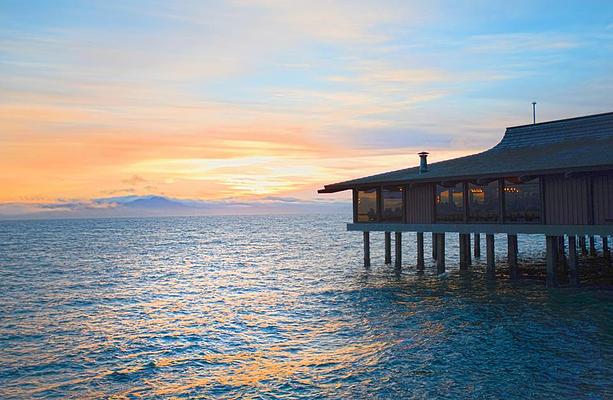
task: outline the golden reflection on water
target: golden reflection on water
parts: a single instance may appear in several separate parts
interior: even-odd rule
[[[438,280],[434,268],[427,268],[425,276],[416,276],[410,247],[403,247],[406,266],[399,274],[382,264],[382,247],[373,246],[373,267],[365,271],[361,265],[359,237],[339,231],[343,221],[309,217],[274,218],[270,217],[51,222],[57,234],[49,235],[35,222],[3,237],[0,258],[9,261],[0,274],[9,294],[1,298],[0,338],[6,345],[0,355],[0,397],[117,398],[292,398],[296,397],[367,398],[439,397],[512,398],[516,388],[525,385],[525,397],[567,397],[574,392],[564,382],[591,387],[596,398],[606,387],[599,377],[613,376],[612,367],[601,359],[611,344],[611,300],[609,295],[586,291],[563,296],[536,285],[512,286],[502,279],[492,285],[483,284],[483,263],[478,260],[467,278],[453,270],[457,254],[449,247],[449,278]],[[520,247],[528,251],[534,242],[520,242]],[[555,377],[540,372],[548,369],[557,371]],[[415,239],[406,234],[407,244]]]

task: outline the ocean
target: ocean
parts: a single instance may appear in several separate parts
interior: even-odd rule
[[[350,215],[288,216],[229,216],[123,219],[0,221],[0,398],[108,398],[339,399],[386,398],[509,399],[519,398],[594,399],[613,398],[613,290],[603,287],[545,289],[543,282],[544,239],[520,235],[519,255],[525,279],[514,285],[504,276],[506,240],[500,235],[496,248],[499,276],[494,283],[485,282],[485,259],[477,259],[469,273],[458,272],[457,237],[447,238],[447,274],[439,278],[429,256],[423,276],[415,271],[415,236],[403,235],[403,268],[400,272],[383,263],[383,234],[371,233],[372,268],[362,266],[362,234],[344,231]],[[426,234],[426,256],[430,255],[429,238]]]

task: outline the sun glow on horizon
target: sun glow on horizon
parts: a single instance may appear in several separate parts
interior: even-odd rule
[[[289,5],[275,2],[155,3],[150,1],[87,3],[8,2],[0,6],[0,203],[50,203],[71,199],[87,200],[117,196],[159,194],[174,198],[217,200],[230,199],[255,200],[277,195],[312,200],[322,185],[418,164],[417,151],[429,150],[431,162],[487,149],[501,138],[505,127],[531,121],[530,101],[539,99],[539,119],[553,119],[612,110],[612,6],[551,9],[538,1],[525,10],[515,5],[477,5],[462,7],[448,1],[425,5],[421,2],[295,2]],[[514,18],[507,18],[500,8],[513,10]]]

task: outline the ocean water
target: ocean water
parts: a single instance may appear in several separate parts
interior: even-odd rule
[[[485,283],[484,260],[476,260],[472,271],[461,275],[457,269],[457,239],[447,239],[448,276],[436,277],[429,257],[425,275],[418,275],[414,269],[415,237],[406,233],[403,238],[404,265],[401,273],[383,264],[383,235],[372,233],[372,268],[362,267],[362,234],[344,231],[348,216],[268,216],[20,221],[0,221],[0,398],[258,398],[379,398],[462,398],[495,399],[532,398],[613,399],[613,290],[601,287],[545,289],[542,280],[543,239],[520,236],[520,259],[527,279],[513,286],[504,275],[505,240],[497,240],[500,273],[496,283]]]

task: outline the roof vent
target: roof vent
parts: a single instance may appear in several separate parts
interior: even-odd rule
[[[429,153],[424,151],[419,153],[418,154],[420,158],[420,162],[419,171],[420,174],[428,172],[427,157]]]

